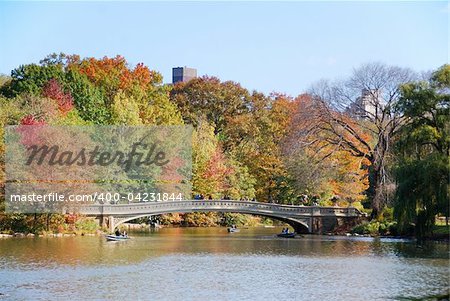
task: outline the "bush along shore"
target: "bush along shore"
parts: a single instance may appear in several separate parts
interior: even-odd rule
[[[450,242],[450,226],[445,224],[439,225],[435,225],[430,233],[424,236],[417,236],[417,230],[414,224],[411,224],[407,230],[403,232],[399,231],[397,223],[394,221],[386,221],[382,222],[374,220],[376,221],[365,222],[353,228],[347,235],[359,236],[359,235],[375,237],[403,238],[415,238],[420,237],[419,240],[428,240],[443,241]]]
[[[57,214],[9,214],[7,215],[0,215],[0,238],[11,237],[54,237],[77,236],[89,236],[102,234],[104,231],[93,218],[88,218],[75,215],[65,214],[67,215]]]
[[[101,236],[108,233],[108,229],[100,227],[94,218],[89,218],[73,215],[36,215],[26,218],[24,214],[22,223],[12,224],[10,229],[0,229],[0,238],[10,238],[17,237],[22,238],[45,237]],[[192,213],[188,214],[168,214],[157,217],[157,224],[161,227],[227,227],[233,225],[240,227],[287,226],[285,224],[276,220],[249,215],[229,213]],[[407,230],[403,232],[399,233],[397,222],[393,220],[389,210],[385,210],[381,216],[386,219],[374,220],[361,220],[356,224],[346,224],[338,227],[332,232],[326,233],[326,235],[349,236],[379,237],[400,238],[414,239],[417,236],[415,224],[411,224]],[[450,232],[450,226],[446,225],[445,221],[438,220],[435,225],[431,234],[423,237],[419,240],[427,240],[444,241],[449,242]],[[148,218],[143,218],[130,223],[122,224],[119,230],[136,231],[147,231],[150,227]]]
[[[57,237],[86,236],[103,235],[109,232],[107,228],[99,226],[97,221],[93,218],[68,214],[64,215],[58,214],[36,214],[32,215],[22,214],[0,216],[0,238],[15,237]],[[157,217],[157,224],[163,227],[215,227],[236,225],[240,227],[279,226],[285,225],[284,223],[266,218],[248,215],[231,213],[209,213],[166,214]],[[130,223],[119,225],[120,230],[136,231],[149,229],[151,221],[147,218],[141,218]]]

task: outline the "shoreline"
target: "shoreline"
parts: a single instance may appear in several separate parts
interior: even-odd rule
[[[430,241],[450,244],[450,238],[447,236],[438,235],[434,237],[427,237],[419,240],[414,236],[399,236],[379,235],[375,235],[351,233],[336,233],[328,232],[330,233],[316,234],[297,234],[300,236],[322,236],[345,237],[351,237],[378,238],[399,240],[422,241]],[[95,233],[90,232],[88,233],[83,232],[81,233],[48,233],[42,234],[26,233],[22,233],[18,232],[13,234],[0,233],[0,239],[17,238],[54,238],[75,237],[90,236],[88,237],[99,236],[103,236],[108,234],[108,231],[97,230]],[[227,228],[226,226],[206,227],[187,227],[181,226],[175,227],[169,226],[161,228]],[[262,226],[257,227],[241,227],[242,229],[255,228],[265,228]],[[134,232],[131,228],[130,231]]]

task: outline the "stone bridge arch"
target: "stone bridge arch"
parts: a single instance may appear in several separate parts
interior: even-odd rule
[[[353,207],[330,207],[308,206],[297,206],[277,204],[246,201],[224,200],[184,200],[182,201],[175,201],[138,203],[124,204],[97,204],[85,206],[78,208],[78,212],[87,216],[93,216],[98,218],[101,225],[107,224],[108,228],[112,231],[119,225],[127,221],[141,217],[158,215],[168,213],[211,212],[227,212],[248,214],[268,217],[283,221],[289,224],[299,233],[321,233],[332,230],[337,225],[356,220],[365,215]]]
[[[220,212],[225,213],[223,212],[235,213],[248,214],[258,216],[262,216],[278,220],[284,222],[288,224],[298,233],[304,233],[302,234],[310,233],[310,221],[306,218],[303,220],[299,219],[287,218],[273,215],[269,215],[265,214],[244,212],[232,211],[221,211],[218,210],[214,211],[195,211],[196,212]],[[135,216],[112,217],[114,222],[109,225],[110,221],[108,221],[108,225],[111,232],[122,224],[136,219],[147,217],[160,215],[170,213],[189,213],[194,211],[187,212],[167,212],[147,214],[143,214]]]

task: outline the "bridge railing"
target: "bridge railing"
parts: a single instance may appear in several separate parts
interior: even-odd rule
[[[185,200],[183,201],[147,202],[126,204],[106,205],[97,204],[82,207],[79,212],[86,215],[114,215],[137,214],[142,214],[155,212],[175,212],[178,210],[182,212],[190,210],[195,211],[207,210],[209,211],[220,210],[230,211],[234,210],[239,211],[247,211],[264,213],[265,212],[289,215],[314,216],[363,216],[363,214],[355,208],[351,207],[330,207],[308,206],[299,206],[247,201],[225,200]]]

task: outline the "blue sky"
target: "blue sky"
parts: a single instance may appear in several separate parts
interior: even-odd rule
[[[267,93],[274,91],[297,95],[321,78],[339,78],[348,75],[354,67],[366,62],[377,61],[412,68],[418,71],[434,69],[448,61],[448,24],[449,7],[447,2],[262,2],[164,2],[0,2],[0,73],[7,74],[20,64],[37,62],[51,52],[61,52],[96,57],[122,55],[132,64],[142,62],[163,74],[165,82],[171,82],[171,68],[175,66],[188,66],[197,68],[200,75],[214,75],[224,80],[234,80],[251,90],[255,89]]]

